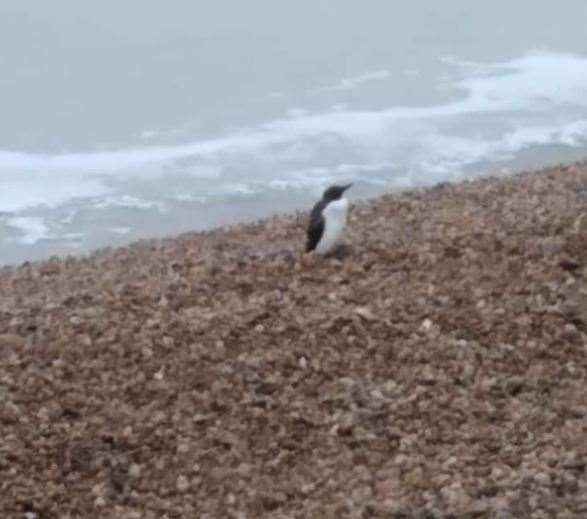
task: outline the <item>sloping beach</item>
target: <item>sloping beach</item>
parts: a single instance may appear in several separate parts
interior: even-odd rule
[[[306,214],[279,216],[252,224],[137,244],[76,259],[59,259],[0,269],[0,516],[8,518],[303,518],[587,517],[587,287],[587,162],[502,178],[489,178],[387,196],[353,205],[343,254],[323,261],[302,255]]]

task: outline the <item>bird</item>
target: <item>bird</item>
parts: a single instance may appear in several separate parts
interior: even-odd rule
[[[332,185],[325,190],[322,197],[313,207],[310,214],[309,224],[307,230],[306,252],[314,252],[319,255],[325,255],[332,251],[337,244],[346,226],[348,209],[349,205],[347,200],[344,196],[344,192],[352,186],[352,184],[344,185]]]

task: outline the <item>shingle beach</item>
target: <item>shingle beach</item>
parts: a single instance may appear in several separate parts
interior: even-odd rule
[[[391,195],[353,204],[343,250],[337,257],[322,260],[302,255],[307,214],[278,216],[252,224],[140,243],[79,258],[64,258],[0,269],[0,518],[123,518],[272,518],[587,518],[587,162],[507,177],[490,178]]]

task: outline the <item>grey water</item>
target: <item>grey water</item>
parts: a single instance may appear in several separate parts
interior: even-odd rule
[[[328,183],[354,181],[353,198],[491,173],[504,173],[587,156],[587,40],[584,36],[587,2],[568,0],[564,3],[498,0],[481,3],[462,0],[395,2],[376,0],[366,3],[347,0],[300,0],[296,2],[174,0],[170,2],[119,1],[83,2],[72,0],[3,0],[0,4],[0,265],[40,259],[53,255],[80,254],[102,246],[123,244],[137,239],[210,228],[309,206]]]

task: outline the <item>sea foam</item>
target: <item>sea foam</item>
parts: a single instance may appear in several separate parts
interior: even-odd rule
[[[202,203],[220,196],[264,195],[272,190],[292,187],[314,191],[338,179],[362,181],[385,189],[421,185],[462,177],[466,167],[485,161],[507,160],[519,152],[533,146],[558,145],[581,147],[587,146],[587,59],[579,56],[542,51],[532,52],[514,60],[487,64],[461,61],[455,58],[442,58],[451,71],[451,79],[431,86],[453,91],[452,101],[430,106],[392,106],[378,111],[340,106],[324,111],[296,111],[285,117],[215,138],[174,145],[155,145],[156,129],[149,132],[150,146],[99,152],[53,154],[32,154],[15,151],[0,151],[0,212],[11,215],[10,226],[23,228],[26,242],[51,236],[62,231],[30,212],[43,208],[61,208],[83,200],[94,209],[131,204],[142,209],[161,208],[163,204],[192,197]],[[381,69],[342,79],[333,90],[361,89],[368,82],[389,80],[393,72]]]

